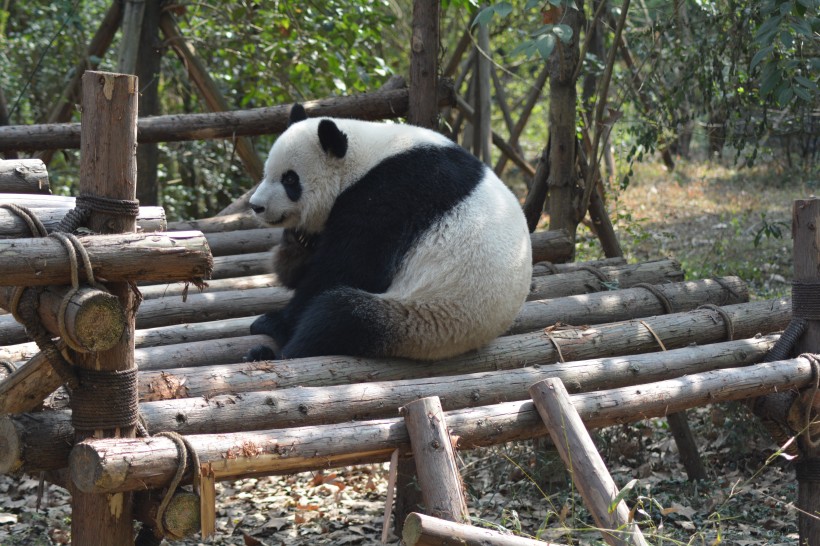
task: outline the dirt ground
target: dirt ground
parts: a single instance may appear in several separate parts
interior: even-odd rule
[[[727,404],[689,411],[689,419],[710,477],[706,481],[688,482],[664,418],[594,432],[596,443],[616,483],[622,486],[636,479],[627,499],[651,544],[722,544],[734,546],[797,544],[793,462],[775,455],[776,446],[741,404]],[[773,167],[745,171],[716,166],[682,165],[673,175],[653,165],[636,167],[635,181],[609,202],[623,244],[630,261],[671,256],[682,262],[689,278],[736,274],[749,282],[755,299],[787,294],[791,270],[790,209],[792,200],[809,196],[820,182],[816,175],[782,173]],[[386,464],[218,484],[217,535],[209,540],[190,539],[178,544],[271,545],[379,545],[386,492]],[[526,442],[459,454],[460,462],[474,523],[565,544],[593,545],[604,544],[553,450]],[[0,477],[0,545],[67,544],[70,515],[67,492],[50,485],[38,511],[36,505],[38,481],[34,479]],[[596,245],[587,232],[588,241],[580,244],[579,259],[599,257]],[[391,534],[391,545],[399,541]]]

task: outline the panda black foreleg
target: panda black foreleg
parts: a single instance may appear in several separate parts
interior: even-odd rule
[[[388,343],[392,323],[386,305],[375,295],[360,290],[345,287],[333,289],[318,295],[307,305],[302,313],[290,339],[282,348],[282,358],[297,358],[313,356],[340,355],[374,357],[387,356]]]
[[[293,229],[286,229],[283,233],[282,239],[274,254],[273,261],[273,269],[282,284],[289,288],[295,288],[306,273],[310,260],[315,252],[318,236],[314,235],[308,235]]]
[[[289,322],[285,310],[279,310],[266,313],[257,318],[251,325],[250,330],[251,335],[266,335],[270,337],[274,340],[277,349],[280,349],[286,345],[291,335],[290,331]],[[271,347],[266,345],[257,345],[248,351],[244,358],[245,361],[253,361],[279,359],[281,350],[278,351]]]

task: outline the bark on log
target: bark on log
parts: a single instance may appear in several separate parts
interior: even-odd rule
[[[172,233],[94,235],[79,238],[89,256],[95,276],[108,282],[147,281],[197,281],[209,278],[213,264],[208,246],[203,234],[198,232],[178,232]],[[0,286],[34,286],[70,284],[70,264],[65,247],[60,241],[50,237],[24,239],[0,240]]]
[[[165,142],[227,138],[243,136],[281,133],[286,129],[289,117],[290,104],[270,107],[205,114],[164,115],[138,119],[138,142]],[[336,117],[375,120],[395,119],[406,115],[408,106],[408,92],[405,88],[371,93],[309,101],[303,104],[309,117]],[[75,149],[80,147],[80,123],[65,123],[42,125],[23,125],[0,127],[0,152],[9,150],[30,151],[49,149]],[[440,91],[440,105],[453,104],[454,90],[446,85]]]
[[[170,222],[168,225],[168,231],[183,231],[196,230],[205,233],[215,233],[241,230],[258,229],[262,227],[259,221],[249,211],[195,220]]]
[[[410,447],[407,430],[400,418],[232,434],[194,435],[188,437],[203,464],[211,464],[217,479],[270,475],[387,461],[395,448],[406,450]],[[662,416],[668,413],[702,405],[746,398],[777,390],[806,387],[812,383],[811,363],[803,357],[736,369],[720,370],[634,387],[572,395],[572,402],[588,429]],[[75,485],[83,491],[106,492],[136,490],[162,487],[168,483],[178,468],[178,451],[170,439],[160,438],[86,440],[73,448],[69,462],[70,475]],[[458,448],[466,449],[543,436],[546,430],[531,400],[447,412],[445,416],[453,435],[459,438]],[[24,448],[23,455],[31,455],[41,465],[47,461]],[[7,430],[11,426],[0,420],[0,430]],[[0,461],[14,458],[4,454]],[[50,463],[64,464],[64,459]]]
[[[6,204],[11,203],[34,209],[47,208],[52,208],[56,209],[63,208],[69,209],[75,207],[75,198],[66,196],[23,193],[0,193],[0,204]]]
[[[609,285],[618,288],[627,288],[641,283],[658,284],[665,282],[678,282],[683,280],[684,274],[679,263],[673,260],[664,259],[623,266],[605,267],[597,269],[601,277],[594,273],[584,270],[567,273],[534,278],[532,287],[527,299],[532,300],[549,298],[610,290]]]
[[[74,347],[82,347],[86,353],[110,349],[121,338],[125,325],[125,316],[118,299],[110,293],[90,287],[82,287],[70,297],[69,301],[64,306],[63,301],[72,288],[52,286],[43,291],[39,297],[38,314],[44,327],[55,337],[65,334]],[[15,287],[0,287],[0,307],[10,310],[15,290]],[[62,318],[65,331],[60,330],[60,310],[63,310]]]
[[[214,258],[214,266],[212,278],[217,280],[236,277],[269,274],[273,272],[273,264],[272,253],[268,251],[248,254],[244,254],[224,256]]]
[[[11,211],[4,209],[0,209],[0,239],[21,238],[31,237],[31,233],[24,221]],[[137,221],[138,232],[147,234],[164,230],[166,224],[165,213],[163,207],[141,207]],[[43,224],[47,231],[52,232],[70,209],[65,207],[37,207],[32,210]],[[13,202],[19,205],[26,206],[17,200],[6,200],[0,199],[0,203],[5,202]]]
[[[282,228],[259,228],[253,229],[225,232],[209,233],[205,235],[213,256],[222,256],[270,251],[273,246],[281,241],[282,233]]]
[[[558,323],[573,325],[606,323],[663,314],[667,312],[662,301],[649,289],[641,287],[617,290],[531,301],[525,303],[508,332],[512,334],[527,332]],[[739,277],[724,277],[722,278],[653,285],[656,290],[665,297],[674,312],[688,311],[706,303],[718,305],[736,304],[748,301],[748,287]],[[572,278],[559,274],[548,278]]]
[[[447,380],[443,379],[369,383],[327,389],[302,387],[297,376],[278,384],[273,363],[258,362],[231,368],[242,381],[222,388],[218,382],[230,373],[224,366],[201,369],[201,375],[218,373],[211,388],[216,392],[232,392],[234,387],[244,390],[266,388],[279,390],[221,397],[203,394],[204,399],[148,403],[140,404],[150,430],[173,430],[191,433],[219,430],[234,432],[249,419],[253,420],[250,426],[260,428],[303,426],[347,419],[361,420],[392,414],[396,408],[414,399],[441,394],[444,407],[448,410],[523,398],[528,386],[547,377],[560,377],[572,391],[594,390],[660,381],[676,376],[691,375],[724,367],[743,366],[760,361],[776,340],[773,336],[643,355],[583,361],[547,366],[457,376]],[[196,389],[196,384],[187,385],[186,377],[166,372],[140,373],[140,396],[147,399],[182,396]],[[71,445],[70,436],[61,436],[61,423],[68,419],[68,412],[48,412],[39,417],[30,414],[25,423],[35,420],[41,428],[51,422],[52,442],[65,444],[66,457]],[[60,464],[51,459],[42,461],[30,452],[26,456],[27,468],[34,470],[58,468],[47,464]],[[202,423],[221,416],[220,423]],[[238,419],[227,414],[232,411],[239,413]],[[232,410],[238,404],[243,407]]]
[[[185,297],[189,294],[224,292],[244,290],[259,288],[281,287],[281,283],[275,274],[256,275],[212,280],[207,281],[202,289],[186,283],[157,284],[138,287],[145,300],[180,296]]]
[[[722,316],[715,311],[700,308],[694,311],[601,325],[595,327],[563,328],[498,338],[485,347],[446,361],[426,362],[392,359],[380,359],[334,356],[327,356],[267,362],[277,371],[280,385],[328,385],[444,376],[550,364],[558,362],[658,351],[657,335],[667,349],[683,347],[693,343],[708,344],[727,340],[727,327]],[[759,333],[770,333],[780,330],[788,323],[791,312],[789,299],[777,299],[722,307],[732,322],[735,339],[751,338]]]
[[[556,263],[566,262],[572,255],[574,251],[574,244],[568,234],[563,231],[542,231],[531,233],[533,263],[548,261]]]
[[[416,462],[417,475],[425,509],[432,516],[459,523],[468,524],[470,520],[461,477],[456,462],[453,445],[446,423],[439,397],[433,396],[412,401],[401,409],[410,439],[413,456]]]
[[[566,389],[560,379],[550,378],[532,385],[529,389],[533,402],[548,430],[551,438],[605,541],[612,546],[623,546],[630,545],[643,546],[647,544],[637,524],[631,520],[628,507],[623,500],[617,501],[619,489],[610,475]]]
[[[37,194],[51,194],[47,170],[45,165],[40,159],[19,159],[15,160],[0,160],[0,193]]]
[[[542,276],[575,271],[585,267],[621,266],[628,264],[624,258],[617,257],[613,258],[608,258],[597,260],[592,260],[584,262],[573,262],[569,263],[553,264],[549,262],[541,262],[533,264],[533,276]]]
[[[444,520],[418,513],[410,513],[405,521],[402,536],[405,546],[560,546],[557,544],[502,533],[493,530],[466,525]]]
[[[41,406],[45,398],[55,390],[62,385],[62,379],[47,361],[45,354],[39,352],[32,356],[30,361],[16,368],[14,372],[0,381],[0,415],[23,413],[33,411]]]
[[[247,335],[240,337],[192,342],[138,349],[135,352],[135,361],[140,371],[164,369],[169,362],[188,367],[207,362],[211,365],[220,365],[241,362],[244,355],[252,348],[261,344],[272,345],[272,341],[268,336],[260,335]]]
[[[414,399],[438,395],[447,410],[524,398],[528,385],[547,377],[558,377],[574,392],[624,386],[661,380],[674,376],[758,363],[778,337],[765,336],[745,340],[676,349],[660,353],[603,358],[495,371],[486,371],[446,377],[377,381],[347,385],[342,389],[280,375],[275,362],[252,362],[229,367],[213,366],[144,372],[139,375],[140,401],[153,401],[201,397],[199,401],[171,403],[157,407],[155,427],[174,426],[170,417],[160,417],[162,412],[184,412],[195,406],[206,407],[208,400],[220,395],[250,393],[245,397],[234,398],[241,405],[262,402],[259,391],[272,390],[264,395],[264,402],[273,400],[280,419],[267,426],[276,427],[326,423],[332,420],[375,418],[386,414]],[[189,421],[196,421],[196,416],[191,414]]]

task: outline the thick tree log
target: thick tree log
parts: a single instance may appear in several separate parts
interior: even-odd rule
[[[24,221],[11,211],[4,209],[0,209],[0,239],[19,238],[31,237],[31,233]],[[163,207],[141,207],[137,221],[137,227],[140,233],[151,233],[164,230],[166,225],[165,213]],[[37,207],[32,210],[41,221],[49,232],[53,232],[70,208],[62,207]],[[5,202],[15,202],[20,205],[16,200]]]
[[[39,297],[38,314],[44,327],[55,337],[65,334],[75,348],[83,348],[84,352],[105,350],[111,348],[121,338],[125,325],[125,316],[118,299],[110,293],[90,287],[82,287],[72,295],[67,303],[62,303],[72,288],[52,286],[43,291]],[[10,310],[16,288],[0,286],[0,307]],[[65,331],[60,330],[60,312],[62,308],[62,320]]]
[[[137,234],[133,233],[89,236],[78,238],[88,253],[96,277],[111,282],[136,281],[197,281],[209,278],[213,265],[212,259],[204,234],[197,232]],[[0,286],[22,286],[70,284],[70,264],[65,247],[57,239],[46,237],[8,240],[0,240]]]
[[[660,348],[658,338],[669,349],[683,347],[693,343],[708,344],[727,340],[727,327],[722,316],[715,311],[700,308],[694,311],[601,325],[594,327],[567,328],[501,337],[480,349],[446,361],[424,362],[395,359],[374,359],[338,356],[327,356],[268,362],[279,376],[279,385],[328,385],[445,376],[556,363],[561,360],[568,361],[656,351]],[[751,338],[758,333],[770,333],[780,330],[788,323],[790,315],[790,299],[778,299],[727,306],[722,308],[732,322],[735,339]]]
[[[218,396],[205,393],[202,399],[160,401],[140,404],[150,431],[171,430],[188,433],[222,431],[236,432],[239,427],[260,428],[304,426],[348,419],[362,420],[394,414],[395,409],[414,399],[440,394],[444,408],[448,410],[525,398],[527,386],[548,377],[558,377],[573,391],[594,390],[640,384],[732,366],[743,366],[760,361],[776,340],[772,336],[643,355],[554,364],[550,366],[465,375],[444,379],[367,383],[327,389],[302,387],[298,377],[285,378],[277,384],[275,364],[267,362],[249,363],[240,368],[212,367],[201,370],[200,375],[217,374],[210,387],[214,393],[233,392],[234,388],[243,390],[276,389],[266,393],[253,392],[243,395]],[[186,380],[194,377],[164,372],[140,373],[140,396],[148,401],[194,394],[198,384],[187,385]],[[70,436],[62,436],[61,423],[69,419],[68,412],[49,412],[39,417],[33,414],[26,416],[24,424],[35,421],[42,427],[49,426],[55,443],[64,443],[66,457],[71,445]],[[25,455],[29,471],[59,468],[41,465],[66,464],[52,459],[40,460],[34,452]],[[219,381],[229,375],[231,370],[235,372],[223,389]],[[4,457],[0,441],[0,461]]]
[[[244,355],[252,348],[261,344],[272,344],[272,340],[268,337],[263,335],[247,335],[240,337],[192,342],[137,349],[135,353],[135,361],[140,371],[146,370],[163,370],[169,362],[187,367],[207,362],[211,365],[220,365],[241,362]]]
[[[418,513],[410,513],[405,521],[402,534],[403,542],[406,546],[560,546],[560,545],[513,535],[505,534],[490,529],[470,526],[440,519]]]
[[[61,209],[59,208],[72,209],[75,205],[75,198],[66,196],[25,193],[19,192],[17,193],[0,193],[0,204],[7,204],[11,203],[34,209]]]
[[[534,263],[545,261],[559,263],[566,262],[573,255],[574,249],[574,243],[567,233],[559,230],[560,231],[543,231],[531,233],[532,249],[532,258]]]
[[[217,479],[276,474],[388,461],[394,449],[406,450],[410,447],[407,431],[401,419],[394,418],[369,421],[232,434],[194,435],[187,437],[203,462],[211,465]],[[701,405],[748,398],[777,390],[808,387],[812,381],[811,363],[803,357],[736,369],[720,370],[634,387],[572,395],[572,402],[587,427],[593,428],[646,419]],[[170,439],[159,438],[86,440],[73,448],[69,463],[71,479],[82,491],[111,492],[163,487],[168,483],[178,468],[178,451]],[[466,449],[543,436],[546,430],[531,400],[445,412],[452,435],[459,438],[458,448]],[[3,453],[0,461],[19,460],[28,455],[42,465],[46,461],[25,447],[19,438],[12,437],[7,440],[23,446],[22,451]],[[0,418],[0,438],[6,439],[5,431],[18,429]],[[64,464],[64,459],[50,463]]]
[[[256,275],[212,280],[207,281],[202,289],[192,286],[188,283],[156,284],[139,287],[144,300],[181,296],[187,297],[188,294],[223,292],[273,287],[281,287],[281,283],[275,274]]]
[[[168,231],[181,231],[196,230],[205,233],[213,233],[228,232],[240,230],[260,229],[262,227],[260,223],[252,213],[249,211],[227,215],[195,220],[170,222],[168,225]]]
[[[272,253],[269,251],[246,254],[223,256],[214,258],[214,267],[212,277],[214,279],[222,279],[245,276],[251,276],[269,274],[273,272],[273,264]]]
[[[678,282],[683,280],[684,274],[679,263],[673,260],[665,259],[620,266],[598,268],[598,274],[585,270],[534,278],[532,287],[527,299],[531,300],[560,297],[575,294],[591,293],[614,288],[626,288],[642,283],[657,284],[665,282]]]
[[[643,546],[647,544],[637,524],[631,520],[628,507],[623,500],[617,501],[619,489],[610,475],[568,393],[560,379],[550,378],[532,385],[529,389],[533,402],[548,430],[551,438],[605,541],[612,546],[633,545]]]
[[[269,251],[273,246],[281,241],[283,229],[279,228],[260,228],[225,232],[206,233],[205,236],[213,256],[223,256],[239,254],[244,254]]]
[[[665,304],[649,289],[640,287],[616,290],[525,302],[508,333],[523,333],[558,323],[573,325],[606,323],[666,313]],[[670,304],[673,312],[687,311],[707,303],[718,305],[736,304],[748,301],[748,287],[739,277],[723,277],[723,278],[652,285]],[[557,274],[556,278],[572,278]]]
[[[495,371],[486,371],[450,376],[348,384],[342,389],[280,375],[275,362],[251,362],[230,367],[214,366],[140,373],[139,388],[141,401],[153,401],[201,397],[199,401],[175,402],[157,406],[155,427],[174,426],[170,417],[160,417],[165,412],[187,412],[193,407],[208,407],[208,400],[220,395],[249,393],[234,399],[234,403],[251,406],[258,402],[273,400],[280,419],[269,425],[275,427],[325,423],[334,420],[374,418],[385,415],[412,400],[429,396],[440,396],[446,410],[525,398],[528,385],[548,377],[558,377],[575,392],[652,382],[679,375],[758,363],[776,340],[776,335],[744,340],[682,348],[659,353],[603,358]],[[196,414],[190,414],[188,421],[196,421]]]
[[[47,170],[45,164],[40,159],[20,159],[16,160],[0,160],[0,193],[45,194],[51,194]]]
[[[621,266],[628,264],[624,258],[617,257],[613,258],[608,258],[597,260],[592,260],[584,262],[573,262],[569,263],[553,264],[549,262],[541,262],[533,264],[533,276],[542,276],[560,273],[564,273],[578,270],[585,267]]]
[[[288,127],[290,105],[205,114],[163,115],[138,119],[138,142],[164,142],[229,138],[243,136],[281,133]],[[408,89],[397,89],[342,97],[336,97],[305,102],[304,106],[309,117],[337,117],[370,120],[395,119],[406,115],[408,106]],[[65,123],[42,125],[21,125],[0,127],[0,152],[8,150],[27,151],[50,149],[75,149],[80,147],[80,123]],[[452,85],[440,90],[440,105],[448,105],[454,102]]]
[[[464,524],[469,524],[469,514],[462,482],[456,462],[453,445],[447,426],[439,398],[434,396],[415,400],[405,405],[401,410],[410,439],[413,456],[416,462],[417,475],[425,510],[432,516]]]
[[[141,304],[137,316],[137,327],[141,329],[188,323],[193,323],[240,317],[253,316],[253,318],[263,313],[284,307],[291,297],[291,291],[283,287],[272,287],[212,293],[189,293],[185,299],[181,297],[158,298],[145,301]],[[0,346],[26,342],[27,338],[24,328],[9,315],[1,315],[0,320]],[[222,337],[221,331],[217,337]],[[210,334],[209,339],[215,338]],[[189,327],[179,326],[184,329]]]
[[[0,415],[23,413],[32,411],[41,406],[45,398],[63,384],[62,379],[47,361],[45,354],[39,352],[32,356],[30,361],[16,368],[13,373],[3,378],[0,382]]]

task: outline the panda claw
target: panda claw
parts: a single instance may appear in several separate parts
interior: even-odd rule
[[[271,347],[264,345],[257,345],[249,350],[246,354],[243,359],[246,362],[250,362],[268,360],[273,360],[277,359],[277,355]]]

